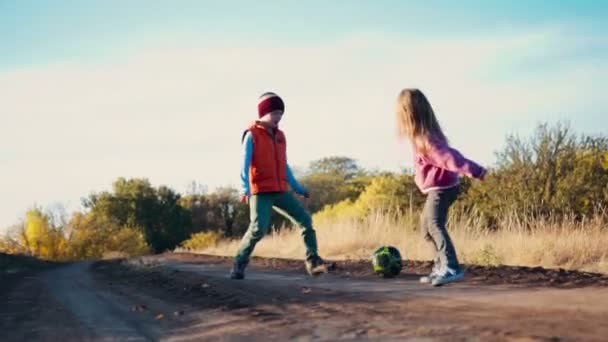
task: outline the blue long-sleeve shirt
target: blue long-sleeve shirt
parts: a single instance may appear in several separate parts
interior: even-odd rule
[[[251,132],[247,132],[243,138],[242,147],[242,151],[243,159],[240,176],[241,180],[241,195],[251,195],[250,184],[250,169],[252,161],[254,147],[253,136]],[[294,191],[299,194],[302,195],[306,193],[307,189],[297,181],[289,165],[287,165],[287,177],[289,184]]]

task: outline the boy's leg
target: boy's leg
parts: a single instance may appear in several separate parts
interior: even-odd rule
[[[435,244],[441,265],[457,272],[460,268],[455,249],[447,229],[447,220],[449,208],[456,198],[459,191],[458,186],[450,189],[429,192],[423,211],[424,219],[427,223],[428,234],[431,236],[432,240]]]
[[[280,194],[274,204],[274,209],[281,214],[291,220],[291,221],[302,229],[301,233],[306,247],[306,259],[309,260],[318,257],[318,251],[316,233],[313,227],[311,215],[293,195],[289,192],[285,192]]]
[[[271,223],[272,208],[277,194],[272,194],[259,194],[251,196],[249,204],[250,208],[250,225],[242,240],[236,256],[237,263],[247,263],[252,252],[255,246],[263,237],[267,232],[270,227]]]

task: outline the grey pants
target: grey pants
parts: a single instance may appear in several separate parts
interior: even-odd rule
[[[434,269],[445,266],[453,270],[459,270],[460,268],[455,249],[447,229],[447,220],[449,208],[457,198],[460,191],[459,185],[448,189],[438,190],[429,192],[424,206],[421,218],[421,232],[424,238],[432,244],[435,261]]]

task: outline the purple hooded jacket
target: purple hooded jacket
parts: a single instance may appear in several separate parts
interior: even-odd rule
[[[463,175],[482,180],[486,172],[485,168],[470,160],[464,157],[461,153],[444,142],[434,144],[426,154],[416,150],[414,163],[415,167],[415,181],[420,190],[425,194],[431,191],[445,189],[453,187],[459,184],[459,175]]]

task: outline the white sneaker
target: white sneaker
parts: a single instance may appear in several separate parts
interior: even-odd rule
[[[454,270],[447,268],[445,268],[442,273],[438,275],[431,279],[431,284],[434,286],[439,286],[453,282],[459,281],[463,279],[465,273],[463,269],[458,270]]]
[[[433,279],[439,275],[440,275],[440,268],[436,268],[434,267],[431,272],[431,273],[425,276],[422,276],[420,279],[420,283],[427,284],[431,283]]]
[[[431,271],[430,274],[421,277],[420,280],[421,283],[426,284],[431,283],[433,278],[437,276],[441,273],[442,273],[442,266],[440,265],[438,260],[437,259],[434,263]]]

